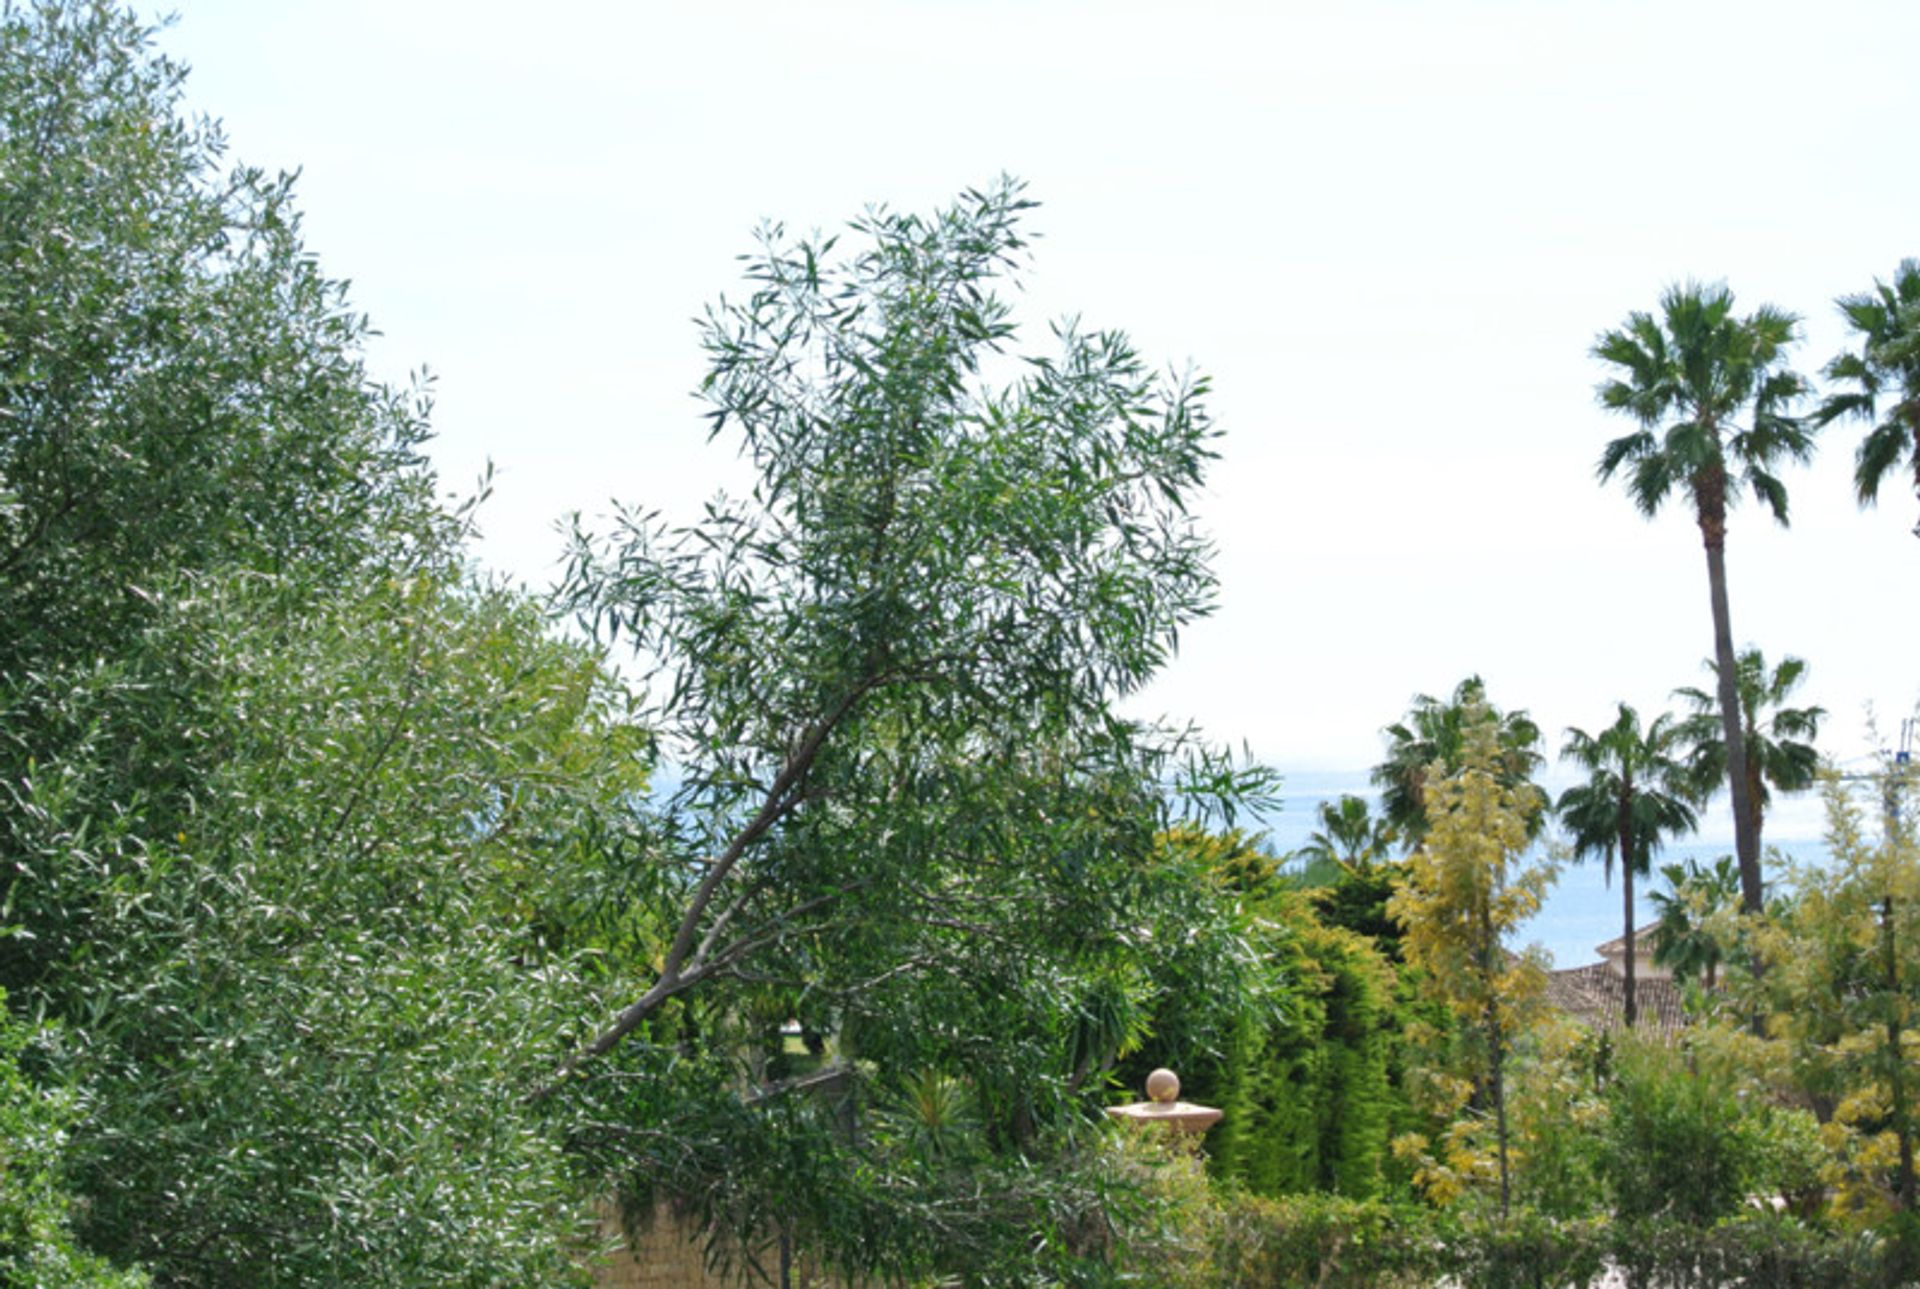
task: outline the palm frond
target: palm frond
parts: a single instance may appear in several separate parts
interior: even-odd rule
[[[1920,454],[1920,436],[1916,436],[1900,421],[1891,418],[1873,428],[1862,440],[1856,451],[1855,483],[1858,501],[1863,506],[1875,503],[1882,482],[1906,457],[1909,440],[1913,440],[1916,452]]]

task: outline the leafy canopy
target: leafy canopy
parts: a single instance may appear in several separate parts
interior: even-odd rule
[[[1882,482],[1904,461],[1911,468],[1915,490],[1920,493],[1920,260],[1908,259],[1900,262],[1890,283],[1876,280],[1872,290],[1839,298],[1838,307],[1859,341],[1859,348],[1837,356],[1826,368],[1827,379],[1843,386],[1822,403],[1818,418],[1822,424],[1844,417],[1867,421],[1870,427],[1856,450],[1855,485],[1861,506],[1876,502]]]
[[[1058,325],[1050,353],[1024,354],[1001,288],[1025,259],[1021,221],[1033,203],[1006,180],[925,216],[873,209],[842,238],[792,238],[773,225],[748,263],[746,297],[716,303],[704,324],[712,434],[733,436],[756,472],[750,496],[715,498],[690,525],[630,509],[607,537],[578,536],[562,596],[602,641],[630,645],[647,671],[649,713],[678,783],[651,813],[657,842],[635,913],[661,929],[657,954],[614,1014],[599,1018],[554,1085],[601,1097],[627,1073],[685,1068],[669,1038],[696,1029],[713,1084],[747,1088],[742,1106],[700,1111],[712,1149],[649,1152],[646,1171],[746,1238],[773,1225],[841,1250],[849,1270],[905,1273],[1065,1255],[1042,1191],[1010,1180],[1015,1163],[1071,1192],[1076,1168],[1061,1148],[1173,979],[1242,989],[1232,922],[1170,839],[1175,822],[1234,805],[1265,780],[1203,747],[1190,731],[1122,718],[1115,702],[1139,690],[1213,601],[1212,547],[1186,510],[1214,453],[1203,379],[1154,374],[1120,333]],[[742,1020],[796,1017],[821,1052],[810,1088],[837,1078],[857,1108],[870,1091],[890,1109],[885,1141],[911,1144],[899,1106],[961,1105],[994,1149],[979,1157],[941,1147],[949,1168],[929,1172],[845,1138]],[[810,1175],[843,1170],[843,1183],[824,1187],[762,1164],[776,1150],[808,1153]],[[990,1206],[1005,1219],[993,1238],[977,1222]]]
[[[1749,647],[1738,654],[1735,664],[1735,689],[1748,771],[1748,792],[1757,833],[1773,789],[1795,793],[1814,787],[1821,758],[1814,742],[1826,713],[1820,706],[1792,707],[1785,705],[1806,677],[1807,662],[1789,655],[1770,669],[1761,650]],[[1689,760],[1697,792],[1708,793],[1725,780],[1728,758],[1716,696],[1696,687],[1681,687],[1674,692],[1691,706],[1692,714],[1677,727],[1677,737],[1690,747]],[[1706,667],[1718,672],[1710,660]]]
[[[1522,864],[1544,797],[1531,783],[1510,783],[1511,755],[1497,714],[1476,695],[1463,706],[1458,760],[1449,771],[1435,766],[1425,839],[1407,860],[1405,879],[1389,901],[1389,913],[1406,928],[1401,947],[1407,963],[1420,972],[1420,991],[1449,1011],[1457,1023],[1455,1031],[1417,1023],[1409,1038],[1426,1052],[1415,1077],[1431,1107],[1445,1118],[1460,1113],[1436,1151],[1424,1136],[1411,1134],[1395,1142],[1396,1152],[1417,1162],[1415,1179],[1437,1202],[1446,1203],[1480,1183],[1496,1179],[1503,1213],[1509,1200],[1510,1176],[1505,1074],[1515,1037],[1524,1031],[1545,987],[1544,971],[1535,956],[1510,953],[1505,943],[1520,924],[1537,912],[1554,875],[1546,864]],[[1494,1142],[1491,1160],[1480,1143],[1490,1130]]]
[[[1620,371],[1598,388],[1601,405],[1634,418],[1642,428],[1607,443],[1597,470],[1603,482],[1624,471],[1629,494],[1644,513],[1654,515],[1677,484],[1688,489],[1705,522],[1716,517],[1729,500],[1726,480],[1745,485],[1784,524],[1787,518],[1787,493],[1774,471],[1781,459],[1806,460],[1812,449],[1811,433],[1789,410],[1807,389],[1804,379],[1784,365],[1785,351],[1796,340],[1797,317],[1766,305],[1743,319],[1734,313],[1732,292],[1723,284],[1688,284],[1669,288],[1662,296],[1660,316],[1635,311],[1624,327],[1604,333],[1594,345],[1594,354]]]
[[[1665,837],[1691,832],[1698,826],[1692,800],[1697,784],[1677,756],[1680,733],[1670,715],[1660,715],[1643,730],[1636,710],[1622,702],[1615,722],[1595,736],[1577,728],[1568,728],[1561,755],[1588,772],[1588,781],[1565,790],[1555,808],[1568,829],[1575,858],[1601,856],[1609,881],[1616,859],[1636,876],[1645,876]]]
[[[1503,713],[1487,704],[1485,683],[1476,675],[1462,680],[1446,700],[1422,693],[1415,696],[1406,720],[1385,727],[1389,747],[1386,759],[1374,767],[1371,780],[1382,788],[1382,807],[1388,824],[1412,847],[1419,844],[1429,825],[1427,794],[1432,780],[1447,775],[1460,766],[1473,711],[1489,713],[1496,724],[1497,770],[1504,783],[1534,792],[1529,781],[1544,760],[1538,750],[1541,732],[1525,710]],[[1538,808],[1530,813],[1531,826],[1537,830],[1544,816]]]

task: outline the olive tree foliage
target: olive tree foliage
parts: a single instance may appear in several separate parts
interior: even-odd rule
[[[655,977],[590,1036],[568,1068],[607,1052],[670,1001],[717,979],[759,973],[804,942],[818,946],[780,973],[828,993],[931,967],[930,928],[983,944],[1022,912],[1043,910],[1053,941],[1114,935],[1167,812],[1156,786],[1178,769],[1198,796],[1233,798],[1246,777],[1190,736],[1119,717],[1113,703],[1138,689],[1173,652],[1179,631],[1211,606],[1210,545],[1186,512],[1213,449],[1203,381],[1153,375],[1121,334],[1060,325],[1053,355],[1014,358],[1011,311],[993,289],[1023,252],[1021,186],[1004,180],[927,217],[876,210],[852,225],[855,247],[765,230],[745,300],[721,301],[705,319],[712,434],[734,433],[758,476],[750,498],[714,500],[698,522],[676,528],[650,512],[626,513],[611,538],[579,538],[563,594],[602,640],[626,640],[649,665],[656,723],[682,778],[665,811],[675,842],[663,883],[675,924]]]
[[[48,1024],[30,1025],[0,1011],[0,1140],[6,1143],[6,1166],[0,1173],[0,1283],[63,1289],[139,1289],[151,1283],[143,1273],[118,1268],[76,1247],[71,1230],[74,1202],[65,1174],[65,1152],[69,1131],[81,1111],[73,1088],[31,1078],[21,1067],[41,1049],[58,1044],[59,1032]]]
[[[15,790],[20,843],[50,876],[28,929],[57,928],[51,909],[85,903],[85,933],[44,962],[32,994],[68,1024],[67,1062],[89,1094],[66,1164],[85,1203],[77,1229],[90,1247],[183,1284],[566,1283],[581,1250],[590,1187],[566,1153],[567,1125],[528,1101],[576,1015],[600,996],[595,962],[562,934],[602,883],[620,799],[644,790],[642,748],[589,653],[545,639],[542,615],[512,595],[463,590],[438,576],[370,576],[326,597],[280,579],[209,577],[166,597],[119,664],[88,676],[62,709],[78,730],[61,758],[36,765]],[[194,811],[158,816],[125,799],[122,762],[173,758],[190,767]],[[166,694],[165,712],[123,701],[128,688]]]
[[[154,52],[148,27],[108,5],[74,2],[0,6],[0,623],[0,784],[18,785],[34,765],[59,761],[81,729],[62,714],[69,696],[126,655],[177,580],[237,568],[323,587],[374,563],[394,568],[445,559],[456,526],[435,508],[419,449],[426,432],[419,400],[367,380],[358,350],[367,326],[302,246],[288,180],[243,167],[224,170],[218,128],[179,114],[183,69]],[[0,807],[0,895],[17,920],[33,906],[65,920],[0,942],[0,980],[19,991],[83,929],[84,899],[55,910],[41,899],[54,875],[16,832],[28,815]],[[150,820],[196,809],[192,766],[174,754],[145,764],[124,761],[114,809]],[[148,704],[147,721],[163,725],[177,691],[118,689],[122,710]]]
[[[141,595],[174,570],[238,562],[269,569],[318,560],[337,568],[365,558],[429,514],[418,448],[426,431],[415,399],[366,380],[358,350],[368,326],[302,245],[289,176],[223,166],[220,130],[176,110],[185,69],[151,50],[152,32],[132,16],[99,3],[6,0],[0,7],[0,621],[0,675],[108,649],[149,610]]]
[[[434,504],[419,402],[367,380],[359,352],[366,326],[301,246],[288,181],[222,165],[217,129],[179,116],[181,70],[156,53],[143,24],[103,3],[0,4],[0,926],[0,978],[13,1011],[48,1018],[60,1038],[22,1051],[23,1098],[65,1089],[72,1102],[57,1149],[24,1137],[44,1118],[22,1111],[5,1122],[4,1153],[71,1191],[70,1222],[86,1256],[145,1266],[163,1284],[547,1284],[573,1276],[586,1197],[564,1127],[526,1100],[639,927],[589,946],[564,933],[619,887],[632,796],[644,790],[645,744],[589,651],[552,642],[532,604],[473,584],[463,565],[461,517]]]

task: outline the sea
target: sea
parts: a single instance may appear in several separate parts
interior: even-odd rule
[[[1545,949],[1557,968],[1579,967],[1599,960],[1595,947],[1623,933],[1621,876],[1616,862],[1609,885],[1602,860],[1597,858],[1578,863],[1562,862],[1556,880],[1539,913],[1518,931],[1514,947],[1536,944]],[[1345,795],[1360,796],[1378,813],[1380,792],[1362,771],[1286,771],[1278,809],[1247,823],[1250,831],[1263,831],[1265,849],[1282,856],[1304,844],[1309,834],[1320,828],[1318,805]],[[1823,840],[1825,809],[1816,791],[1786,796],[1776,792],[1763,826],[1763,846],[1775,863],[1789,857],[1802,864],[1823,864],[1830,857]],[[1666,890],[1658,871],[1662,865],[1691,859],[1704,864],[1734,851],[1732,816],[1722,798],[1703,812],[1700,830],[1691,837],[1668,843],[1653,859],[1653,875],[1635,882],[1636,926],[1644,925],[1656,916],[1648,890]],[[1557,849],[1551,829],[1527,859],[1551,858]],[[1543,780],[1541,786],[1554,796],[1576,781]]]

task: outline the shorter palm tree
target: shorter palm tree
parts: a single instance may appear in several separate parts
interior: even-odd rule
[[[1406,721],[1385,727],[1389,745],[1387,759],[1372,769],[1371,780],[1382,788],[1382,808],[1388,824],[1393,827],[1409,849],[1416,848],[1426,833],[1425,795],[1429,777],[1438,765],[1441,776],[1449,772],[1463,750],[1468,710],[1475,703],[1485,704],[1485,684],[1477,675],[1463,679],[1446,701],[1423,693],[1415,696]],[[1500,779],[1508,787],[1531,786],[1531,778],[1543,760],[1538,751],[1540,732],[1525,710],[1503,713],[1486,703],[1496,725]],[[1544,808],[1530,815],[1530,827],[1537,830],[1546,812]]]
[[[1872,291],[1840,298],[1838,307],[1861,340],[1861,349],[1844,353],[1827,365],[1826,376],[1846,388],[1824,400],[1818,416],[1822,424],[1843,417],[1868,421],[1871,427],[1857,449],[1855,479],[1858,501],[1863,507],[1875,503],[1882,481],[1902,464],[1910,465],[1916,494],[1920,496],[1920,260],[1902,260],[1891,284],[1876,281]],[[1920,537],[1920,523],[1913,530]]]
[[[1309,834],[1305,844],[1293,853],[1306,869],[1324,870],[1336,867],[1351,873],[1363,873],[1388,854],[1395,838],[1395,832],[1385,819],[1374,817],[1365,799],[1347,793],[1334,802],[1320,802],[1317,809],[1321,828]]]
[[[1771,801],[1771,789],[1787,792],[1804,791],[1815,784],[1820,758],[1813,743],[1826,710],[1818,706],[1791,708],[1784,703],[1805,679],[1807,663],[1789,655],[1770,671],[1759,648],[1742,650],[1736,661],[1735,689],[1746,751],[1746,795],[1754,844],[1759,845],[1765,812]],[[1687,747],[1697,787],[1703,797],[1726,781],[1727,757],[1717,695],[1689,686],[1673,691],[1694,709],[1678,730],[1680,739]],[[1707,668],[1718,673],[1710,659]]]
[[[1635,710],[1621,702],[1615,723],[1595,736],[1570,727],[1561,754],[1589,772],[1588,781],[1564,792],[1556,809],[1567,829],[1576,858],[1601,856],[1608,882],[1617,856],[1623,877],[1625,970],[1623,1015],[1629,1029],[1637,1022],[1634,878],[1649,874],[1652,857],[1666,837],[1691,832],[1698,825],[1693,807],[1694,782],[1688,766],[1676,756],[1677,728],[1668,715],[1657,717],[1643,732]]]
[[[1658,941],[1654,956],[1655,963],[1669,968],[1678,982],[1700,977],[1708,989],[1713,988],[1725,950],[1708,928],[1708,919],[1715,913],[1737,903],[1740,893],[1738,870],[1732,856],[1720,856],[1709,869],[1692,860],[1663,866],[1660,871],[1669,891],[1649,894],[1659,916]]]

